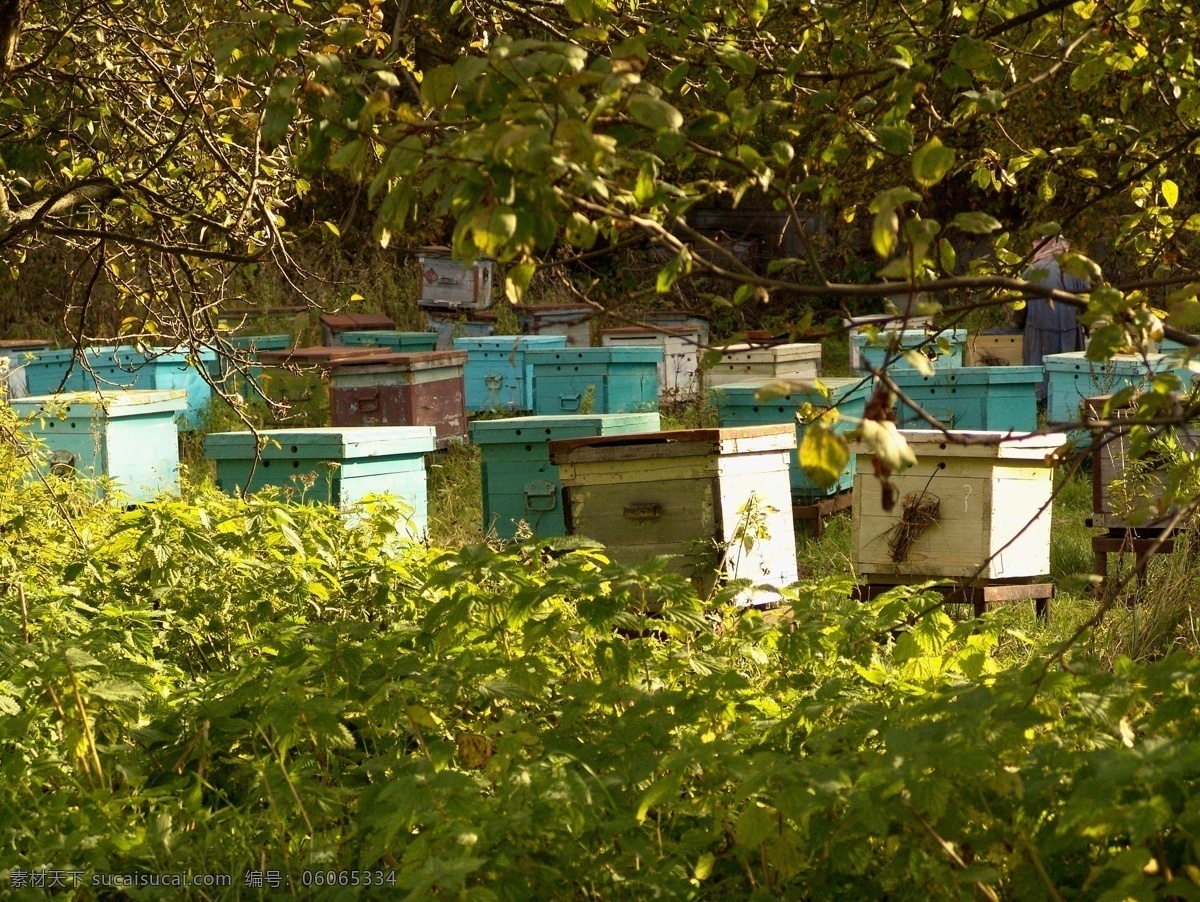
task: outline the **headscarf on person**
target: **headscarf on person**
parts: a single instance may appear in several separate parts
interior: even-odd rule
[[[1040,263],[1051,261],[1070,250],[1070,244],[1067,239],[1060,235],[1055,237],[1033,242],[1034,252],[1029,265],[1034,268]]]

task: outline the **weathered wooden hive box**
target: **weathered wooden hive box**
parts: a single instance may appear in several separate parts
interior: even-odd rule
[[[43,473],[67,476],[76,474],[91,479],[107,478],[111,483],[113,498],[134,503],[146,502],[163,492],[177,493],[179,460],[177,416],[186,409],[187,399],[184,391],[152,391],[122,390],[69,392],[55,395],[33,396],[10,402],[13,409],[24,421],[21,432],[38,440],[48,453],[38,464]],[[108,488],[101,482],[96,489],[105,494]]]
[[[438,338],[435,332],[418,332],[394,330],[367,330],[363,331],[348,331],[341,334],[342,345],[353,347],[371,347],[385,349],[395,353],[409,353],[435,350]]]
[[[900,350],[915,350],[928,357],[935,370],[963,366],[963,350],[967,337],[966,329],[925,330],[921,329],[900,330],[898,341]],[[889,355],[887,343],[896,332],[880,332],[877,340],[885,344],[872,344],[867,334],[861,333],[852,336],[852,343],[856,348],[861,370],[878,369],[883,366]],[[912,365],[899,355],[891,364],[891,369],[912,369]],[[949,353],[942,353],[937,343],[939,339],[945,339],[949,345]]]
[[[370,357],[351,358],[333,362],[329,382],[331,424],[336,427],[375,426],[433,426],[436,432],[438,447],[444,448],[453,440],[466,440],[467,420],[464,400],[463,369],[468,355],[457,351],[435,351],[412,354],[387,354]]]
[[[663,349],[663,361],[658,368],[658,389],[660,399],[668,401],[682,401],[694,397],[697,390],[698,354],[706,331],[694,326],[680,326],[651,329],[636,327],[608,329],[601,332],[601,347],[659,347]]]
[[[872,383],[869,377],[838,377],[819,380],[829,391],[828,399],[815,388],[794,387],[785,395],[760,401],[757,394],[774,380],[755,380],[718,386],[712,389],[718,415],[718,425],[722,427],[736,427],[791,423],[796,429],[797,448],[791,452],[790,475],[793,496],[799,500],[809,502],[850,489],[853,485],[855,460],[852,455],[835,484],[824,489],[811,481],[800,466],[798,455],[799,445],[812,418],[805,418],[801,412],[806,404],[811,405],[816,417],[831,408],[838,410],[839,418],[832,428],[839,434],[855,428],[872,393]]]
[[[1163,529],[1170,523],[1177,508],[1173,507],[1156,517],[1149,509],[1149,504],[1162,496],[1172,460],[1153,444],[1160,442],[1173,447],[1176,454],[1194,455],[1200,448],[1200,422],[1188,422],[1181,426],[1163,429],[1146,454],[1139,458],[1133,458],[1134,442],[1129,432],[1119,428],[1106,430],[1096,424],[1103,418],[1119,423],[1134,419],[1137,400],[1131,399],[1116,409],[1110,408],[1111,394],[1084,400],[1081,405],[1083,421],[1091,430],[1093,507],[1092,526],[1108,529]],[[1176,397],[1174,415],[1181,416],[1186,398]]]
[[[259,391],[270,400],[294,406],[311,404],[320,411],[326,411],[329,405],[327,378],[333,363],[346,358],[376,356],[380,355],[380,349],[368,347],[348,347],[313,346],[273,351],[259,351],[257,355],[261,367],[254,385],[245,390],[253,398]]]
[[[707,317],[685,311],[675,310],[646,312],[639,319],[648,325],[660,327],[677,328],[692,328],[699,329],[701,333],[699,343],[700,347],[708,348],[710,337],[710,322]]]
[[[324,345],[333,347],[341,346],[343,342],[342,335],[349,331],[395,330],[395,322],[384,314],[324,314],[320,316]]]
[[[1037,388],[1043,381],[1042,367],[1008,366],[956,367],[938,371],[931,376],[925,376],[915,369],[897,369],[889,373],[897,388],[949,429],[1027,433],[1037,429]],[[900,428],[928,428],[914,408],[898,400],[895,408]]]
[[[969,336],[964,354],[964,366],[970,367],[981,366],[1022,366],[1024,337],[1021,329],[996,328]]]
[[[474,421],[470,427],[471,442],[480,447],[484,532],[506,540],[515,538],[524,522],[535,536],[566,536],[562,490],[558,467],[550,461],[549,442],[560,440],[657,431],[660,427],[659,413],[644,413],[529,417]]]
[[[435,350],[452,350],[454,338],[465,337],[485,337],[495,334],[497,327],[497,318],[496,314],[482,313],[457,314],[430,310],[426,312],[426,319],[430,329],[436,336]]]
[[[533,410],[538,415],[558,415],[576,413],[626,413],[656,410],[658,405],[658,366],[663,360],[663,348],[654,347],[568,348],[563,349],[531,350],[525,355],[533,374]]]
[[[1066,438],[1058,434],[1029,436],[996,444],[954,444],[940,430],[903,430],[918,463],[890,479],[897,493],[893,510],[884,511],[881,483],[874,473],[869,447],[855,442],[850,450],[858,459],[853,508],[852,559],[855,574],[871,583],[899,583],[939,578],[986,581],[1042,577],[1049,573],[1053,469],[1046,459]],[[964,431],[955,434],[967,441],[1004,439],[1003,433]]]
[[[423,307],[456,310],[482,310],[492,305],[494,262],[485,259],[469,264],[453,259],[450,255],[436,254],[427,254],[417,257],[422,271],[418,304]]]
[[[604,544],[615,561],[633,565],[656,555],[677,555],[677,566],[705,588],[719,574],[731,579],[746,579],[763,586],[783,587],[798,579],[791,507],[790,458],[797,435],[791,425],[671,431],[551,442],[550,460],[559,466],[563,490],[567,533],[588,537]],[[741,603],[760,604],[777,600],[777,594],[767,589],[750,589],[740,596]]]
[[[519,330],[522,334],[545,335],[565,335],[567,339],[567,346],[574,348],[586,348],[592,345],[592,320],[596,312],[594,308],[586,304],[541,305],[514,305],[518,320]]]
[[[464,380],[466,409],[470,413],[500,409],[512,411],[528,411],[533,409],[533,381],[532,366],[526,361],[526,352],[532,349],[566,348],[566,336],[558,335],[532,336],[510,336],[467,337],[454,339],[454,350],[468,354],[463,375]]]
[[[721,359],[705,367],[704,378],[709,387],[752,379],[768,379],[811,380],[820,374],[822,351],[820,343],[793,343],[767,347],[757,347],[747,342],[710,349],[722,353]]]
[[[218,488],[229,494],[253,493],[267,487],[278,487],[292,493],[295,500],[310,503],[325,503],[347,509],[370,494],[395,496],[412,508],[411,535],[419,539],[427,533],[428,511],[424,455],[435,449],[435,433],[431,426],[407,427],[357,428],[326,427],[289,430],[260,430],[261,449],[253,432],[211,433],[205,438],[205,456],[216,464]]]
[[[1072,424],[1081,422],[1081,403],[1086,399],[1114,393],[1128,387],[1142,386],[1153,380],[1155,375],[1174,371],[1182,380],[1185,388],[1191,385],[1191,374],[1180,366],[1182,361],[1169,355],[1151,354],[1144,358],[1134,355],[1119,355],[1105,362],[1090,361],[1082,351],[1048,355],[1043,358],[1048,381],[1047,404],[1047,422],[1052,425]]]

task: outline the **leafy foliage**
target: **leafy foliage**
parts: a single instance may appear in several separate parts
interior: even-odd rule
[[[394,507],[376,502],[349,526],[331,509],[229,499],[202,488],[191,502],[165,500],[127,513],[92,505],[63,484],[26,483],[8,446],[0,473],[0,518],[7,540],[0,553],[0,855],[6,867],[222,874],[274,866],[295,877],[304,867],[394,869],[398,887],[416,896],[451,893],[490,898],[803,895],[872,897],[1075,896],[1116,898],[1196,895],[1197,689],[1200,665],[1183,656],[1107,670],[1077,654],[1067,671],[1034,654],[1023,665],[999,666],[996,643],[1013,640],[1001,621],[953,622],[914,590],[860,606],[837,580],[788,590],[789,605],[769,615],[729,608],[732,588],[706,606],[681,579],[649,565],[635,572],[614,566],[596,548],[527,544],[499,551],[480,546],[449,553],[401,542]]]

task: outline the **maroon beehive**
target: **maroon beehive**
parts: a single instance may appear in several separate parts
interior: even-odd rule
[[[332,425],[341,427],[362,426],[434,426],[439,447],[444,448],[453,440],[465,440],[467,431],[463,376],[463,368],[467,360],[466,352],[435,351],[406,354],[379,354],[368,357],[344,359],[332,362],[329,390]]]

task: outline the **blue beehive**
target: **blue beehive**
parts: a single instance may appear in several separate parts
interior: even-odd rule
[[[1085,399],[1114,393],[1127,387],[1144,385],[1157,374],[1174,371],[1186,388],[1192,383],[1189,370],[1180,367],[1180,360],[1169,355],[1151,354],[1144,360],[1140,356],[1120,355],[1104,362],[1089,361],[1083,351],[1048,355],[1043,360],[1049,383],[1047,397],[1047,421],[1052,425],[1076,423],[1081,421],[1080,402]]]
[[[38,462],[42,473],[64,476],[76,474],[92,479],[107,478],[111,483],[97,482],[97,492],[132,502],[145,502],[162,492],[178,491],[178,430],[175,418],[187,405],[183,391],[123,391],[74,392],[30,397],[12,401],[11,406],[24,421],[21,432],[40,441],[48,453]]]
[[[431,351],[435,350],[438,340],[437,332],[417,332],[393,330],[367,330],[365,331],[350,331],[341,333],[342,343],[347,346],[363,346],[385,348],[394,353],[407,353]]]
[[[892,371],[890,376],[900,390],[946,427],[958,430],[979,430],[1003,432],[1033,432],[1037,427],[1037,405],[1036,390],[1043,380],[1043,368],[1036,366],[978,366],[947,369],[926,377],[912,369]],[[911,406],[900,402],[895,405],[900,429],[930,428]]]
[[[255,492],[271,485],[294,492],[296,499],[311,503],[324,503],[346,508],[356,504],[369,494],[391,494],[414,509],[410,519],[412,536],[419,538],[427,533],[428,511],[424,454],[435,449],[435,432],[432,426],[403,426],[399,427],[310,428],[287,430],[259,430],[258,435],[265,443],[255,462],[256,440],[254,432],[212,433],[205,438],[205,456],[216,463],[218,488],[228,493]]]
[[[530,417],[477,421],[470,425],[471,443],[481,446],[484,531],[508,540],[515,538],[521,522],[528,523],[534,534],[545,537],[566,535],[559,468],[550,462],[548,442],[565,439],[658,431],[660,427],[659,413],[647,413]]]
[[[534,376],[533,407],[535,414],[552,416],[575,413],[626,413],[656,410],[658,405],[658,366],[664,362],[664,350],[660,347],[619,347],[571,348],[526,351],[526,359]]]
[[[898,332],[900,349],[913,349],[928,356],[935,369],[963,366],[963,348],[967,338],[967,331],[963,329],[947,329],[928,332],[923,329],[911,329]],[[868,365],[876,369],[881,368],[889,355],[888,344],[894,332],[879,331],[876,344],[869,343],[869,336],[864,333],[854,334],[851,339],[853,348],[857,350],[863,371],[867,371]],[[891,364],[891,369],[913,369],[903,357],[897,357]],[[945,339],[950,345],[949,353],[942,354],[937,346],[937,339]]]
[[[801,422],[796,418],[805,404],[811,404],[820,413],[832,407],[837,409],[839,418],[833,427],[835,432],[842,433],[855,428],[872,393],[871,377],[840,377],[820,379],[830,393],[828,400],[817,389],[806,390],[794,388],[786,395],[761,401],[756,398],[757,392],[765,386],[773,384],[775,380],[751,380],[714,386],[712,392],[718,411],[718,424],[721,428],[789,423],[796,423],[797,449],[791,453],[790,476],[793,496],[799,499],[815,499],[852,488],[855,472],[853,455],[835,484],[824,489],[811,481],[799,465],[798,450],[809,421]]]
[[[566,348],[567,342],[566,335],[532,336],[524,335],[457,338],[453,341],[454,350],[467,351],[467,362],[464,368],[465,401],[468,413],[502,408],[513,411],[533,410],[533,369],[526,359],[526,352],[533,349]]]

